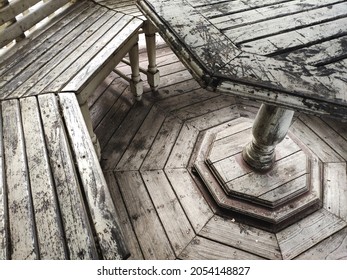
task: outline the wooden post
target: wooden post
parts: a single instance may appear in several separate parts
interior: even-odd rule
[[[158,70],[156,62],[156,30],[154,26],[148,21],[146,21],[143,29],[145,34],[146,44],[148,59],[148,63],[147,77],[148,83],[153,91],[156,91],[158,89],[160,80],[159,70]]]
[[[275,146],[282,141],[286,135],[291,123],[294,111],[285,109],[270,105],[262,104],[255,119],[252,130],[253,137],[251,142],[243,149],[243,158],[248,165],[257,171],[263,172],[268,171],[272,167],[275,160]]]
[[[130,86],[131,91],[134,95],[137,100],[141,100],[142,95],[143,91],[143,86],[140,74],[139,65],[139,52],[138,43],[137,43],[130,49],[129,54],[130,64],[132,73],[131,77]]]

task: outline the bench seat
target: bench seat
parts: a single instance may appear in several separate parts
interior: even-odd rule
[[[120,228],[113,203],[86,127],[75,95],[70,93],[46,94],[18,99],[5,100],[1,101],[0,133],[0,149],[0,259],[125,259],[128,254]]]

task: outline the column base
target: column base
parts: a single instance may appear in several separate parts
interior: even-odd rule
[[[322,203],[321,186],[322,181],[319,160],[301,145],[299,140],[289,132],[283,141],[277,145],[275,160],[271,169],[265,173],[264,170],[256,171],[243,160],[242,153],[243,147],[251,141],[252,135],[251,128],[245,129],[241,124],[238,129],[231,128],[229,134],[227,130],[217,134],[209,144],[210,146],[209,152],[206,156],[204,161],[195,162],[194,167],[217,204],[220,212],[224,215],[229,213],[234,217],[236,213],[244,218],[245,222],[272,232],[276,232],[291,224],[296,222],[321,207]]]

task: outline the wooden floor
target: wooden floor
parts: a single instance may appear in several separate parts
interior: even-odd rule
[[[296,116],[291,130],[316,157],[323,176],[323,207],[312,215],[275,234],[246,225],[236,218],[226,219],[219,215],[215,205],[199,179],[191,168],[196,158],[204,155],[204,141],[214,133],[219,132],[231,126],[240,118],[247,119],[250,124],[255,115],[259,104],[237,100],[232,97],[220,95],[201,89],[184,67],[165,44],[160,43],[158,53],[158,63],[161,74],[161,87],[157,93],[152,93],[146,83],[142,102],[136,102],[132,95],[126,82],[112,72],[89,101],[94,127],[102,148],[102,166],[122,222],[123,229],[131,252],[131,259],[347,259],[347,181],[346,177],[347,145],[347,123],[340,123],[335,120],[318,118],[302,114]],[[147,67],[142,47],[141,59],[143,67]],[[131,72],[123,65],[119,65],[125,70]]]

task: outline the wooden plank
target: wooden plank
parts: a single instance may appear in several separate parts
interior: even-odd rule
[[[71,41],[64,41],[68,44],[64,49],[52,49],[54,59],[46,61],[44,59],[44,67],[31,76],[26,83],[20,87],[15,91],[20,91],[22,95],[26,96],[42,92],[56,92],[70,80],[76,73],[76,69],[82,68],[80,63],[85,63],[99,50],[101,43],[100,38],[113,24],[111,20],[113,15],[115,20],[120,18],[111,14],[101,15],[95,11],[88,19],[91,25],[86,29],[82,24],[82,29],[77,29],[75,34],[76,38]],[[98,47],[92,48],[89,47],[97,42],[99,42]],[[102,14],[104,11],[100,11]]]
[[[70,93],[62,93],[58,95],[67,130],[68,137],[73,150],[84,193],[90,212],[97,239],[102,252],[103,258],[108,259],[119,259],[126,258],[128,254],[126,247],[124,243],[124,238],[119,226],[119,222],[116,218],[116,211],[104,177],[95,152],[81,113],[75,95]]]
[[[142,24],[142,21],[133,19],[132,17],[124,16],[120,21],[115,24],[109,32],[105,34],[103,38],[99,40],[95,43],[95,48],[102,46],[102,50],[99,52],[90,60],[90,54],[86,57],[88,62],[84,66],[85,61],[78,61],[79,69],[78,73],[64,86],[63,91],[78,91],[84,84],[88,82],[97,71],[101,71],[102,67],[105,65],[105,61],[111,60],[111,58],[115,60],[113,66],[113,67],[124,57],[116,56],[118,54],[129,40],[136,35]],[[49,85],[45,90],[57,90],[59,86]],[[130,47],[127,45],[125,52],[125,53],[129,51]],[[64,81],[64,76],[61,75],[57,82],[58,84],[61,77]],[[106,36],[110,35],[113,34],[112,40]],[[108,45],[105,45],[105,41],[107,41]],[[84,68],[80,68],[83,64]],[[71,73],[70,71],[69,77],[71,77]],[[73,69],[70,70],[74,73]],[[108,73],[104,75],[106,77]]]
[[[341,36],[346,35],[346,31],[344,27],[347,23],[347,18],[341,18],[333,21],[324,22],[322,23],[292,31],[288,31],[284,33],[269,36],[265,38],[256,40],[245,44],[240,46],[243,50],[252,53],[267,55],[285,52],[286,49],[295,49],[323,41],[329,38],[335,38]]]
[[[183,126],[177,138],[173,147],[169,158],[164,168],[184,168],[188,165],[190,157],[195,145],[199,132],[199,131],[192,127],[188,125],[183,125]]]
[[[246,196],[255,196],[261,198],[261,196],[283,185],[283,181],[290,176],[293,180],[307,173],[307,159],[305,154],[301,151],[300,151],[292,155],[276,162],[276,166],[268,173],[264,176],[263,174],[258,174],[253,172],[245,175],[241,177],[233,178],[231,180],[227,181],[225,186],[229,193],[241,193]]]
[[[225,158],[236,154],[240,152],[246,144],[250,142],[252,138],[251,129],[245,129],[247,130],[243,130],[236,134],[233,134],[227,137],[225,137],[214,142],[211,147],[211,151],[208,157],[211,162],[216,162]]]
[[[6,30],[0,31],[0,47],[4,46],[12,40],[21,35],[25,31],[29,29],[37,23],[65,4],[71,0],[53,0],[43,4],[38,11],[35,11],[24,17],[14,24],[8,27]]]
[[[129,214],[135,232],[145,259],[174,259],[175,256],[165,232],[156,212],[155,208],[152,203],[149,195],[142,180],[140,173],[135,171],[131,171],[127,172],[116,172],[115,174]]]
[[[168,116],[164,121],[154,140],[152,145],[145,158],[141,167],[141,170],[150,170],[163,169],[167,160],[170,155],[172,148],[179,133],[182,127],[182,122],[174,116]]]
[[[6,177],[6,186],[8,198],[9,231],[11,254],[8,258],[15,259],[38,259],[38,250],[36,241],[35,222],[32,206],[30,184],[29,186],[28,168],[26,164],[26,157],[24,145],[24,138],[20,113],[19,102],[16,100],[2,101],[3,131],[3,139],[5,159]]]
[[[303,260],[347,260],[347,228],[344,229],[334,234],[328,238],[319,243],[297,257],[294,259]]]
[[[66,241],[66,245],[68,249],[68,257],[71,259],[94,259],[98,258],[97,251],[87,213],[83,200],[82,191],[74,165],[74,160],[69,145],[62,118],[59,112],[59,107],[56,97],[52,94],[38,96],[39,103],[47,148],[47,152],[49,156],[49,161],[54,179],[55,189],[59,203],[63,227]]]
[[[228,121],[233,120],[239,117],[240,116],[236,106],[232,105],[233,106],[228,106],[220,109],[214,110],[201,116],[196,117],[187,121],[186,122],[187,125],[192,126],[200,131],[207,130],[205,129],[210,129],[215,126]]]
[[[82,2],[72,6],[63,13],[50,21],[40,29],[37,30],[40,32],[33,32],[30,36],[30,42],[26,42],[26,44],[21,45],[17,43],[18,48],[15,52],[4,55],[4,62],[0,64],[0,73],[4,76],[3,74],[11,68],[14,68],[10,71],[18,70],[18,74],[27,66],[37,59],[36,58],[42,54],[56,43],[71,30],[78,25],[84,20],[77,15],[80,14],[88,14],[88,8],[87,1]],[[45,43],[47,47],[44,47]]]
[[[260,22],[237,28],[230,29],[225,31],[225,35],[235,43],[239,44],[244,43],[248,41],[252,41],[256,39],[276,34],[283,32],[305,27],[312,25],[317,24],[323,21],[330,21],[335,19],[341,17],[345,16],[347,12],[347,3],[343,2],[331,6],[315,9],[301,13],[281,17]]]
[[[318,156],[321,161],[326,162],[344,162],[343,158],[339,155],[329,146],[316,134],[300,120],[296,120],[292,125],[290,129],[296,137],[298,137],[302,143],[308,147],[312,152]]]
[[[150,195],[159,217],[169,239],[176,256],[180,254],[181,252],[189,243],[193,239],[195,235],[194,231],[181,206],[180,201],[173,190],[168,180],[165,175],[164,171],[160,170],[155,171],[145,171],[141,172],[144,181]]]
[[[166,169],[165,172],[179,201],[193,228],[195,232],[199,232],[213,215],[213,213],[211,209],[189,173],[186,169]]]
[[[36,97],[20,99],[20,105],[25,143],[30,183],[37,233],[37,239],[40,255],[40,259],[67,259],[65,248],[63,230],[61,226],[61,219],[52,176],[46,151],[46,147],[40,118],[41,118]]]
[[[1,25],[10,20],[15,18],[18,15],[33,6],[37,3],[41,1],[42,0],[28,0],[24,1],[16,0],[18,1],[13,1],[4,7],[0,9],[0,23]]]
[[[347,122],[342,122],[339,120],[334,119],[330,118],[323,117],[324,122],[326,123],[342,137],[347,141]]]
[[[323,184],[324,196],[323,194],[324,202],[324,208],[342,219],[346,221],[347,219],[347,172],[346,163],[325,163],[323,166]]]
[[[103,170],[107,170],[114,169],[118,163],[123,154],[127,148],[131,140],[134,136],[149,112],[152,105],[145,101],[142,102],[137,102],[129,109],[132,104],[122,103],[122,111],[119,117],[117,111],[116,114],[112,114],[112,121],[114,118],[117,122],[117,124],[126,123],[126,125],[121,125],[113,132],[112,136],[104,147],[101,163]],[[106,120],[105,121],[105,127],[108,127],[113,123]],[[122,122],[118,122],[120,117],[123,117]],[[118,149],[114,149],[115,146]]]
[[[6,178],[5,162],[4,153],[4,148],[3,137],[0,137],[0,260],[5,260],[9,258],[9,242],[10,244],[9,238],[8,225],[9,223],[8,218],[7,201]],[[0,114],[0,132],[3,136],[3,121],[2,114]]]
[[[307,115],[301,115],[299,118],[302,122],[312,130],[339,155],[344,158],[345,161],[347,161],[347,140],[342,138],[341,136],[329,127],[326,123],[319,119],[319,118]]]
[[[331,213],[324,209],[321,209],[300,221],[290,226],[278,233],[276,235],[284,259],[290,259],[294,258],[305,251],[313,246],[346,226],[346,222],[341,220]]]
[[[280,259],[282,258],[275,234],[264,231],[241,223],[234,220],[224,219],[215,215],[199,234],[204,237],[233,247],[267,259]]]
[[[346,49],[347,41],[347,36],[343,36],[336,39],[329,40],[321,43],[318,43],[312,46],[307,47],[292,51],[281,56],[278,57],[289,60],[294,61],[297,63],[304,63],[315,66],[322,66],[329,63],[334,62],[339,59],[344,57],[347,51]]]
[[[165,119],[165,115],[154,106],[150,111],[136,134],[125,152],[119,162],[116,169],[117,171],[124,170],[138,170],[141,166],[157,134]]]
[[[36,50],[24,56],[23,61],[16,64],[5,75],[4,80],[9,82],[2,88],[7,92],[5,96],[9,96],[12,92],[16,90],[14,94],[20,96],[26,94],[36,84],[44,83],[45,80],[49,80],[55,69],[63,59],[67,57],[72,51],[79,47],[86,38],[82,35],[93,23],[96,24],[91,30],[96,31],[99,26],[95,22],[104,12],[91,9],[87,12],[76,15],[76,21],[59,30],[56,35],[49,38],[42,44],[38,46]],[[80,21],[76,22],[78,20],[84,21],[88,18],[90,23],[83,25]],[[67,46],[65,48],[61,48],[58,44],[61,44]],[[81,25],[76,28],[76,23]],[[37,88],[36,93],[40,92]],[[45,78],[43,82],[41,78]],[[35,94],[35,90],[31,91]]]
[[[125,241],[130,253],[129,259],[136,260],[140,260],[144,259],[143,255],[133,228],[125,205],[114,173],[112,172],[105,172],[105,178],[109,187],[112,198],[117,211],[121,227],[123,232],[126,237]]]
[[[236,248],[232,247],[204,238],[200,237],[195,237],[192,241],[178,257],[179,259],[188,260],[259,260],[263,259],[263,258]]]
[[[322,7],[333,4],[336,4],[337,0],[323,0],[318,2],[315,0],[308,0],[304,1],[300,0],[296,0],[292,1],[286,2],[279,4],[275,3],[272,5],[235,13],[229,14],[230,10],[226,10],[227,15],[220,15],[219,17],[215,17],[210,20],[216,27],[220,29],[235,28],[272,19],[296,14],[301,13]]]

